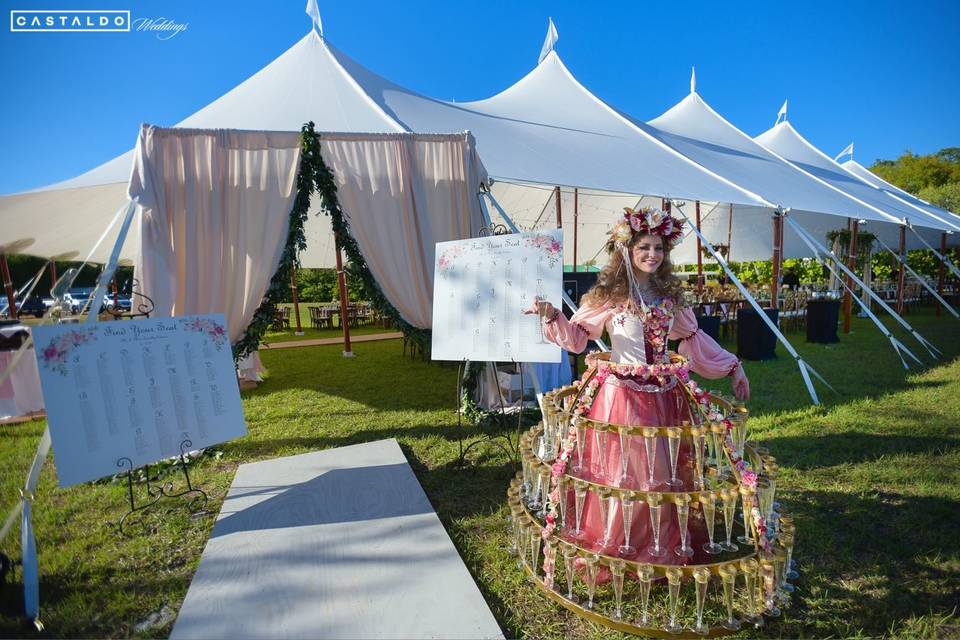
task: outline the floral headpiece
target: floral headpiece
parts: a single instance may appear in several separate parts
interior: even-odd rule
[[[615,224],[610,233],[610,238],[607,242],[607,251],[612,251],[618,247],[625,247],[635,235],[656,235],[662,237],[669,250],[682,235],[684,222],[657,208],[647,207],[637,211],[625,206],[623,219]]]

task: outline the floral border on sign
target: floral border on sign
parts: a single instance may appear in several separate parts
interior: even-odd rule
[[[67,376],[66,361],[71,350],[79,346],[96,340],[94,329],[86,329],[82,330],[72,330],[52,339],[45,348],[41,349],[40,356],[43,365],[47,368],[58,373],[63,376]]]
[[[438,260],[438,264],[441,276],[445,277],[447,276],[455,261],[455,259],[465,254],[467,249],[464,244],[459,243],[450,247],[443,252]]]
[[[549,234],[537,234],[526,238],[525,242],[528,247],[535,247],[545,254],[551,267],[555,266],[560,257],[561,251],[561,243]]]
[[[196,317],[194,318],[181,320],[181,323],[187,331],[203,333],[210,339],[219,352],[227,340],[227,334],[224,326],[214,321],[207,318]]]

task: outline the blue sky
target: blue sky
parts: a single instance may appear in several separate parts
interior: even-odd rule
[[[697,66],[698,92],[726,118],[752,136],[770,127],[784,98],[790,98],[790,121],[816,145],[832,155],[855,140],[858,161],[869,166],[876,158],[894,158],[907,149],[921,154],[960,144],[960,46],[960,1],[723,2],[409,2],[319,1],[327,38],[363,65],[411,89],[443,99],[470,100],[488,97],[513,83],[535,66],[550,15],[561,33],[557,51],[580,81],[601,98],[643,120],[653,118],[687,95],[691,64]],[[304,0],[185,0],[69,2],[17,0],[6,4],[0,36],[0,67],[5,89],[0,105],[0,126],[5,144],[0,159],[0,193],[16,192],[73,177],[133,147],[140,121],[169,126],[209,103],[279,56],[310,29]],[[8,9],[131,9],[133,19],[165,17],[188,25],[185,31],[165,41],[149,33],[10,33]]]

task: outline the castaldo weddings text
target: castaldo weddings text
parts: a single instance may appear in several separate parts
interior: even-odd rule
[[[134,26],[137,31],[147,32],[151,31],[156,32],[158,40],[167,40],[187,30],[189,23],[178,23],[171,19],[160,17],[158,18],[138,18],[133,21]]]

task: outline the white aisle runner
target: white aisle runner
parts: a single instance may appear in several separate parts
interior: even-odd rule
[[[170,638],[501,638],[503,634],[394,439],[240,465],[210,537]]]

